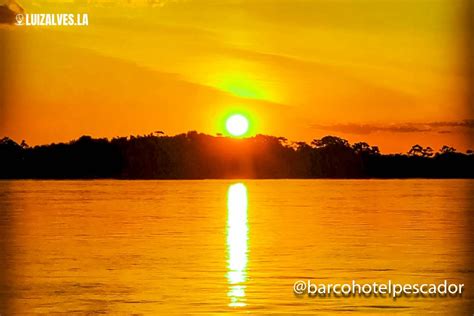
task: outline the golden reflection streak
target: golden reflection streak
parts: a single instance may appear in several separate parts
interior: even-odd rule
[[[248,234],[247,211],[248,206],[247,189],[243,183],[237,183],[229,186],[227,197],[228,218],[227,219],[227,251],[228,257],[227,266],[228,270],[227,277],[229,285],[229,290],[228,295],[230,299],[229,307],[240,307],[245,306],[245,291],[246,271],[248,256]]]

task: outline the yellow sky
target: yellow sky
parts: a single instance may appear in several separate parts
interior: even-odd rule
[[[27,12],[88,12],[89,27],[35,27],[0,26],[0,34],[6,48],[3,58],[8,79],[4,83],[3,105],[0,109],[0,134],[33,144],[67,141],[84,134],[107,137],[146,134],[159,129],[171,134],[194,130],[214,134],[220,131],[222,117],[232,110],[242,110],[252,116],[255,132],[308,141],[330,134],[341,136],[352,142],[363,140],[380,147],[384,152],[405,152],[415,143],[436,148],[448,143],[462,150],[473,147],[471,113],[468,65],[467,34],[465,14],[468,0],[395,1],[373,0],[257,0],[253,1],[221,0],[156,1],[154,5],[133,1],[59,2],[21,2]]]

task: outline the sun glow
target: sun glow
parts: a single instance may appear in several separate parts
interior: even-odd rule
[[[244,116],[240,114],[235,114],[231,116],[226,120],[226,128],[229,133],[234,136],[241,136],[245,134],[249,129],[249,120]]]
[[[229,186],[227,204],[228,212],[227,229],[228,272],[227,277],[229,285],[229,290],[228,295],[230,299],[229,307],[238,307],[245,306],[245,291],[246,271],[248,256],[248,235],[247,212],[248,201],[247,196],[247,189],[245,185],[240,183]]]

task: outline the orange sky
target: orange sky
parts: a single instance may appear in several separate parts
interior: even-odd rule
[[[171,135],[191,130],[214,134],[220,132],[222,117],[231,111],[244,111],[252,117],[255,132],[308,141],[328,134],[341,136],[352,142],[363,140],[380,147],[383,152],[406,152],[415,142],[437,149],[446,143],[462,150],[474,147],[472,132],[474,125],[469,98],[470,91],[467,58],[466,0],[434,0],[430,1],[338,0],[220,0],[156,1],[152,7],[144,1],[95,1],[87,5],[62,1],[43,1],[41,5],[31,0],[21,3],[27,12],[89,12],[89,27],[36,27],[0,26],[0,38],[6,44],[2,61],[6,69],[0,108],[0,136],[8,136],[18,141],[25,139],[30,145],[70,140],[85,134],[100,137],[124,136],[162,130]]]

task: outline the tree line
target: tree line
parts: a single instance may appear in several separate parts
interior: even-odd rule
[[[381,154],[378,147],[362,142],[351,144],[345,139],[334,136],[326,136],[308,143],[304,142],[290,142],[286,138],[262,135],[241,139],[207,135],[193,131],[175,136],[166,136],[161,132],[156,132],[149,135],[124,137],[109,139],[84,136],[70,142],[29,147],[24,140],[19,144],[7,137],[0,140],[0,178],[7,179],[31,178],[36,179],[84,179],[107,178],[130,179],[195,179],[218,178],[416,178],[474,178],[474,156],[472,150],[462,153],[451,147],[445,145],[436,153],[432,148],[415,145],[405,154]]]

